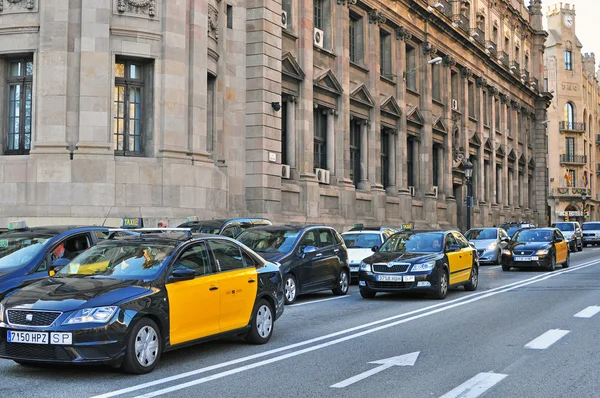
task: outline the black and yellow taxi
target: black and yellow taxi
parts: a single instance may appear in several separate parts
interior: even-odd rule
[[[479,264],[476,249],[471,246],[461,233],[454,231],[430,231],[424,232],[402,231],[393,235],[384,242],[380,249],[374,248],[375,253],[362,261],[359,271],[359,285],[360,293],[363,298],[373,298],[379,292],[396,293],[410,291],[421,291],[432,294],[439,299],[445,299],[449,287],[464,286],[467,291],[473,291],[477,289]]]
[[[555,228],[537,228],[533,229],[524,229],[517,232],[512,238],[509,244],[502,252],[502,267],[503,271],[508,271],[513,267],[517,268],[522,267],[540,267],[550,271],[554,270],[557,264],[562,264],[562,268],[567,268],[570,263],[570,253],[569,244],[559,229]]]
[[[193,236],[189,230],[170,229],[156,230],[140,229],[138,235],[112,236],[111,238],[87,250],[59,270],[54,276],[27,286],[6,297],[0,304],[0,357],[11,359],[19,363],[102,363],[120,367],[128,373],[140,374],[151,372],[157,365],[163,352],[223,336],[244,336],[249,343],[264,344],[271,339],[275,322],[283,312],[284,298],[282,276],[276,264],[267,261],[245,246],[227,237],[208,235]]]

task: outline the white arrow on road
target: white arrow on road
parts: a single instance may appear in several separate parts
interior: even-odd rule
[[[330,386],[332,388],[343,388],[390,368],[396,366],[413,366],[421,352],[414,352],[412,353],[403,355],[380,360],[371,362],[368,363],[382,365],[372,369]]]

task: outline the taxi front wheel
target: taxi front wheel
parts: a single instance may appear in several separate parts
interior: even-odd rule
[[[437,284],[436,289],[434,295],[435,298],[440,300],[445,298],[447,294],[448,290],[448,275],[446,271],[442,269],[438,271],[437,276]]]
[[[141,318],[134,326],[127,337],[127,343],[125,357],[121,368],[127,373],[136,374],[141,374],[150,373],[156,366],[159,362],[162,350],[162,342],[159,329],[155,322],[149,318]]]

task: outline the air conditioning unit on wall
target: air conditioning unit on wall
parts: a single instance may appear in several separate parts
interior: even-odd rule
[[[314,33],[313,37],[314,45],[320,48],[323,48],[324,39],[324,35],[323,31],[317,28],[314,28]]]
[[[410,186],[408,187],[411,197],[414,197],[415,195],[415,188],[414,186]]]
[[[330,184],[330,171],[323,169],[321,169],[317,168],[316,170],[315,168],[315,173],[319,182],[319,183],[326,184]]]
[[[286,11],[282,11],[281,16],[281,25],[283,29],[287,29],[288,27],[288,15]]]
[[[285,179],[290,179],[291,177],[291,168],[289,165],[283,164],[282,165],[282,178]]]

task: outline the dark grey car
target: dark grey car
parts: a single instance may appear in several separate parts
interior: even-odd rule
[[[569,244],[569,248],[571,252],[578,251],[582,251],[584,246],[583,232],[581,227],[578,222],[557,222],[552,224],[552,227],[559,229]]]

